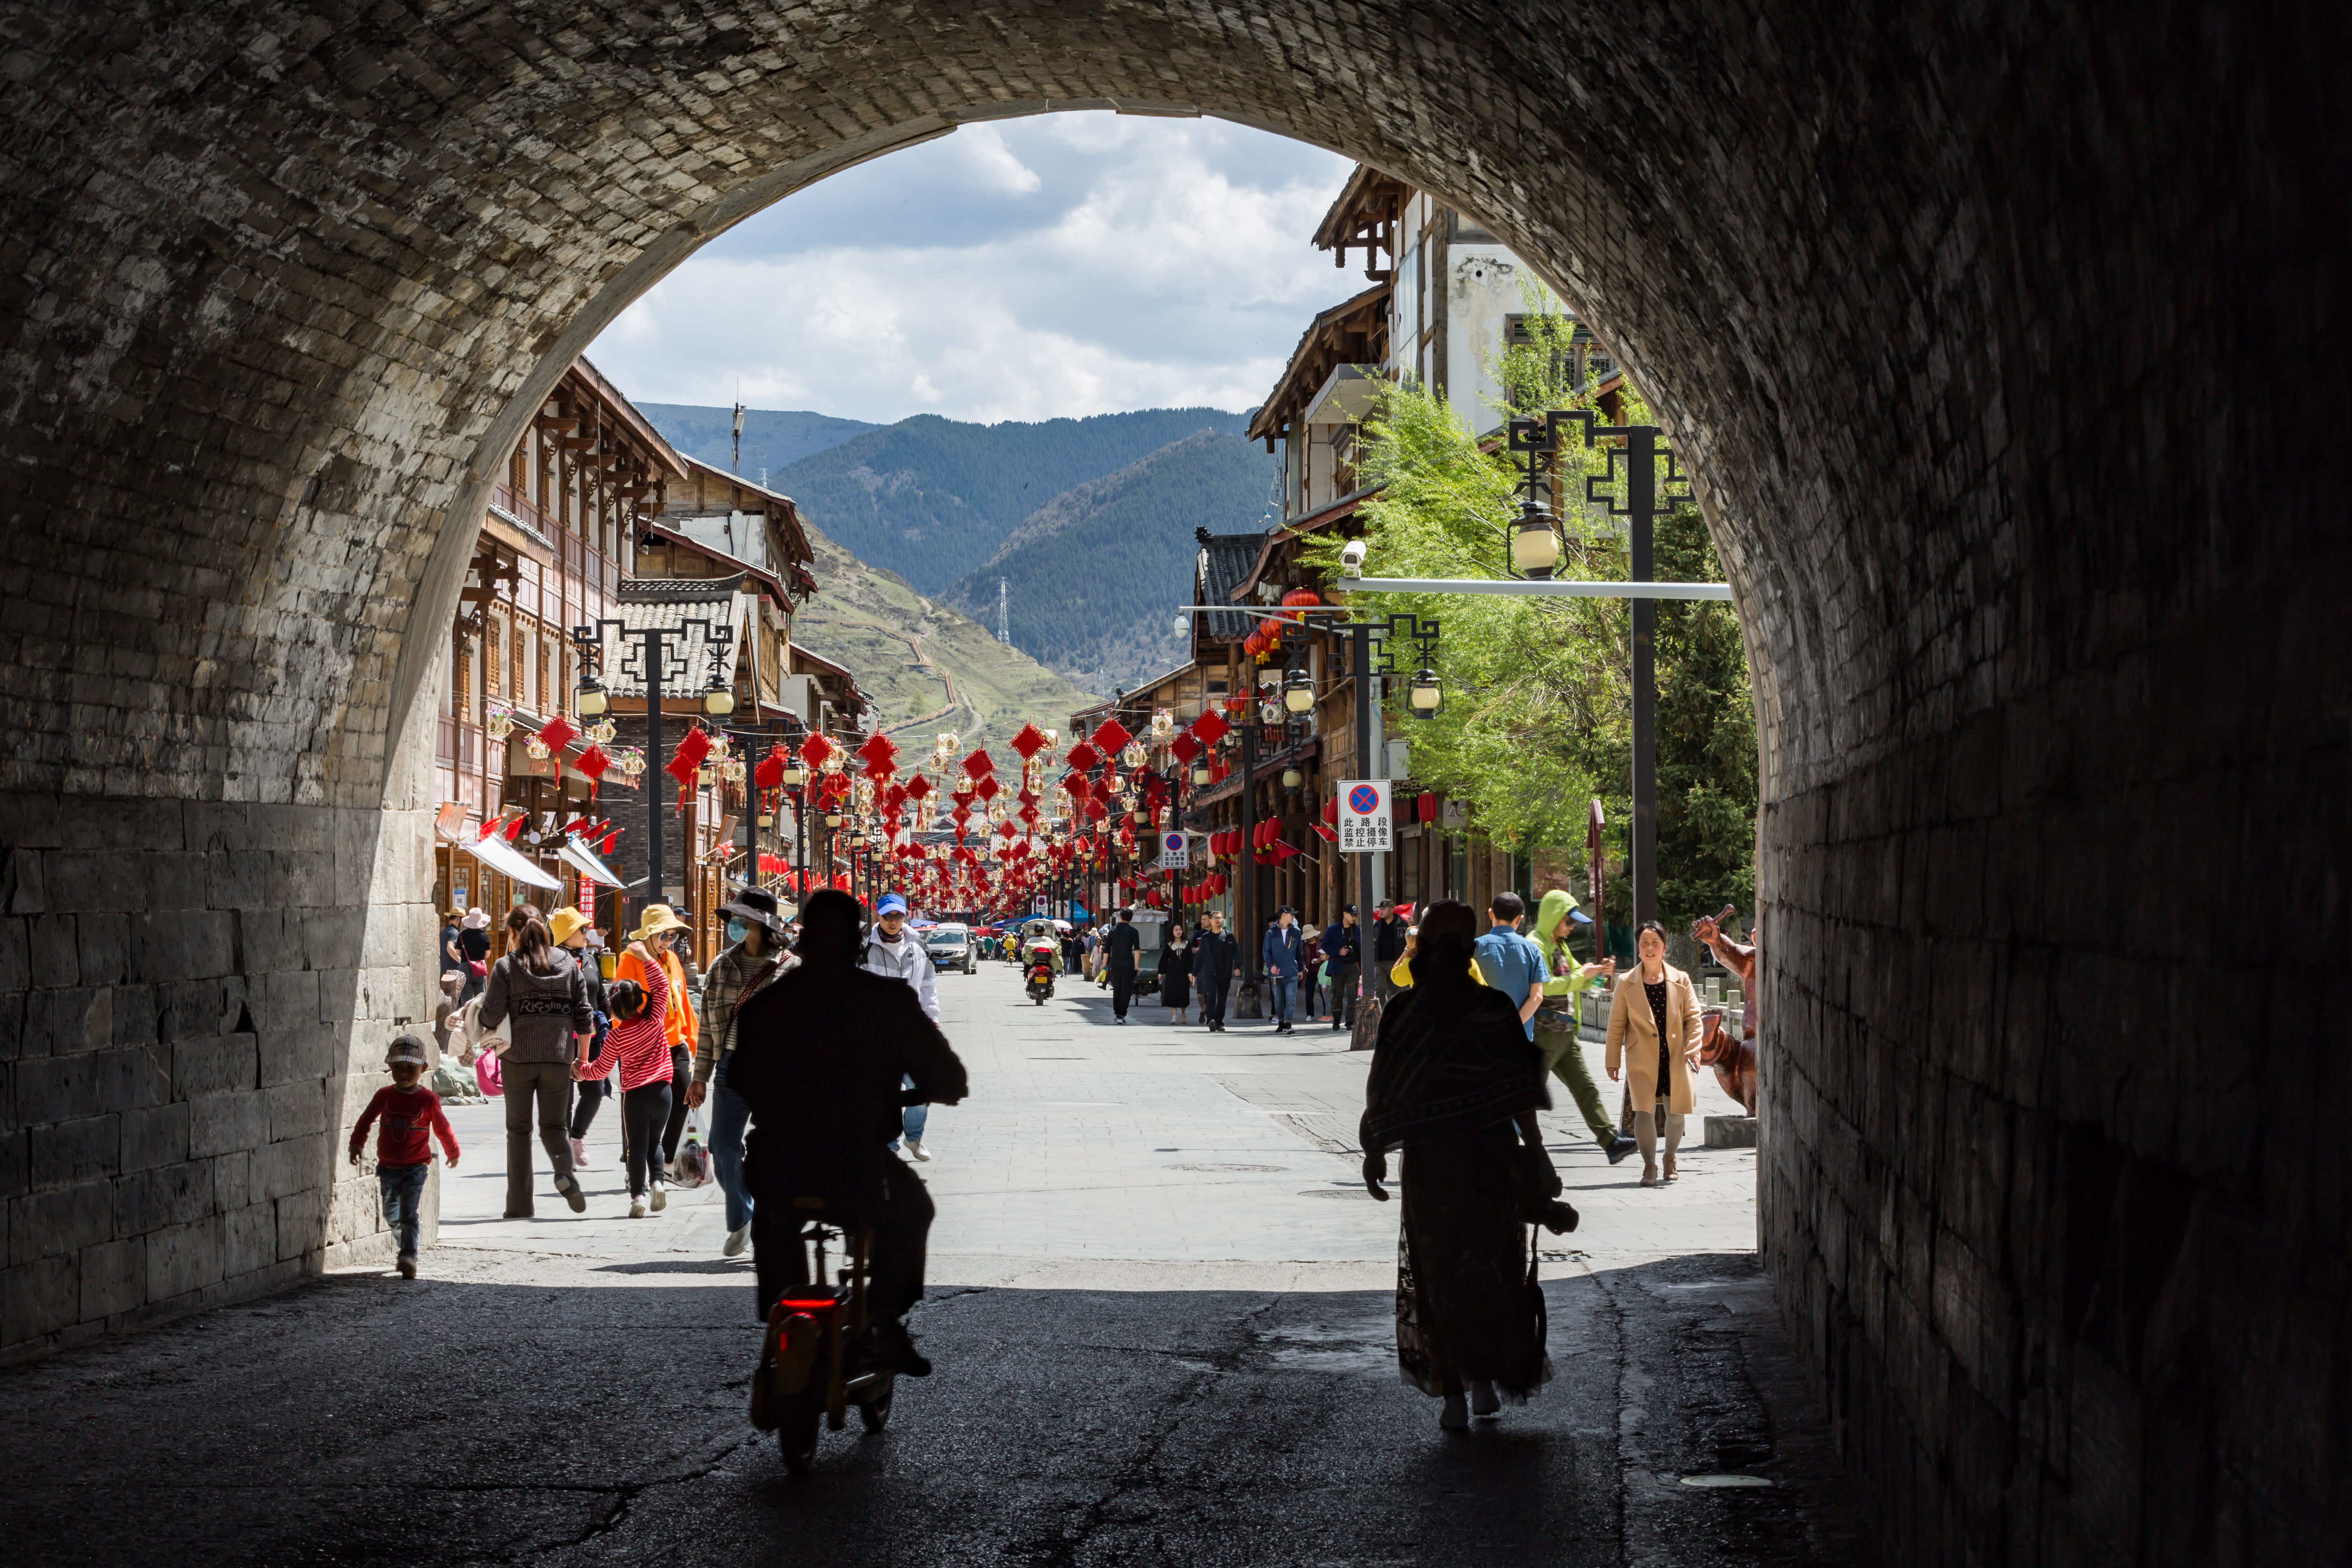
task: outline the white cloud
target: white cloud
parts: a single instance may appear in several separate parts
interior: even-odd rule
[[[652,401],[720,404],[800,409],[887,422],[922,410],[973,420],[1030,419],[1175,405],[1246,408],[1263,398],[1311,313],[1366,286],[1359,271],[1339,272],[1308,238],[1349,166],[1336,155],[1224,123],[1071,114],[973,128],[846,172],[749,220],[679,268],[614,321],[590,353],[628,394]]]

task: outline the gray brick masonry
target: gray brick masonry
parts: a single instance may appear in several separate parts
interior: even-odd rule
[[[1895,1562],[1937,1565],[2323,1562],[2352,1539],[2352,1440],[2343,1338],[2352,1144],[2303,1102],[2339,1030],[2326,991],[2352,937],[2352,715],[2344,681],[2346,258],[2340,16],[2315,5],[1861,7],[1801,0],[1612,11],[1478,0],[976,0],[924,8],[837,1],[352,8],[232,0],[154,20],[117,6],[19,8],[5,24],[0,159],[0,1356],[255,1292],[383,1247],[371,1184],[338,1156],[386,1036],[429,1008],[429,693],[488,475],[542,394],[604,323],[711,234],[836,167],[971,119],[1072,106],[1190,105],[1347,151],[1452,198],[1539,265],[1656,398],[1706,505],[1747,629],[1763,749],[1762,1245]]]

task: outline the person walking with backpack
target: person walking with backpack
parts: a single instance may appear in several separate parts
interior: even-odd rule
[[[1588,989],[1599,989],[1613,977],[1613,963],[1578,964],[1567,951],[1567,933],[1571,922],[1591,923],[1570,893],[1558,888],[1543,894],[1532,933],[1547,963],[1541,999],[1532,1023],[1534,1042],[1544,1055],[1548,1070],[1567,1085],[1581,1116],[1612,1165],[1622,1161],[1638,1146],[1636,1139],[1622,1132],[1611,1119],[1583,1054],[1576,998]]]
[[[568,1066],[574,1055],[573,1041],[583,1055],[593,1028],[584,978],[572,955],[554,945],[550,929],[533,914],[523,919],[512,950],[493,966],[478,1016],[482,1028],[493,1030],[509,1022],[511,1043],[500,1066],[506,1108],[508,1183],[505,1217],[533,1216],[532,1164],[530,1143],[534,1106],[540,1137],[554,1166],[553,1186],[575,1213],[585,1211],[585,1199],[575,1175],[568,1127],[572,1081]]]
[[[730,1087],[729,1067],[736,1041],[736,1019],[741,1005],[767,984],[798,964],[798,957],[782,947],[783,926],[773,894],[748,887],[719,912],[729,917],[727,931],[731,943],[709,970],[704,980],[703,1023],[687,1102],[695,1109],[711,1101],[710,1148],[716,1176],[724,1194],[728,1236],[722,1248],[724,1257],[740,1256],[750,1243],[752,1205],[741,1176],[750,1105]]]
[[[621,1084],[631,1219],[667,1207],[666,1175],[661,1140],[671,1109],[673,1067],[665,1018],[671,1000],[668,968],[642,939],[631,942],[624,957],[644,979],[617,980],[609,991],[614,1020],[607,1034],[604,1057],[592,1068],[584,1038],[572,1071],[575,1079],[602,1075],[618,1065]]]

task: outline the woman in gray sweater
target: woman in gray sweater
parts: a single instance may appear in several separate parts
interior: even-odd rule
[[[500,1029],[512,1043],[501,1058],[507,1118],[508,1217],[530,1217],[534,1212],[530,1141],[534,1100],[539,1135],[554,1166],[553,1186],[576,1214],[586,1209],[584,1195],[574,1174],[568,1124],[576,1041],[587,1041],[593,1027],[584,972],[570,952],[555,946],[547,925],[534,917],[526,921],[510,952],[492,966],[478,1016],[484,1030]]]

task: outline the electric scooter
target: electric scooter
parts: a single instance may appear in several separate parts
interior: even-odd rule
[[[814,1247],[814,1285],[789,1287],[772,1309],[762,1341],[761,1360],[751,1384],[751,1417],[755,1428],[775,1431],[785,1465],[794,1474],[805,1473],[814,1465],[821,1420],[835,1432],[845,1428],[848,1406],[856,1405],[866,1431],[882,1432],[892,1410],[897,1372],[872,1368],[866,1299],[872,1232],[827,1223],[822,1199],[800,1198],[794,1205],[814,1209],[798,1240]],[[825,1285],[827,1242],[842,1243],[849,1258],[835,1285]]]
[[[1051,960],[1041,956],[1031,958],[1028,965],[1026,992],[1035,1005],[1040,1005],[1054,994],[1054,972]]]

